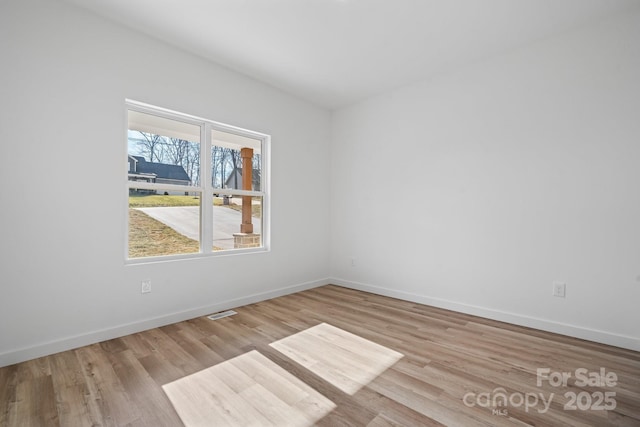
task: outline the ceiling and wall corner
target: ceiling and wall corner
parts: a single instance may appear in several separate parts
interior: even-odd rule
[[[335,112],[332,117],[332,271],[335,283],[377,293],[628,348],[640,350],[639,313],[640,205],[640,104],[640,10],[475,63],[446,74],[388,92]],[[563,299],[552,295],[554,282],[566,283],[566,295]]]
[[[164,1],[160,4],[155,0],[66,0],[141,32],[261,81],[328,109],[342,107],[397,87],[456,69],[466,64],[618,14],[639,6],[638,0],[454,0],[304,0],[216,0],[203,2],[196,0]]]
[[[111,22],[88,11],[57,0],[8,0],[0,3],[0,142],[5,163],[0,170],[0,207],[0,366],[165,324],[218,311],[325,283],[329,270],[328,245],[328,138],[330,113],[248,77]],[[126,98],[269,134],[272,138],[271,251],[264,253],[210,257],[178,261],[126,265]],[[141,281],[152,280],[152,293],[141,295]],[[290,177],[304,176],[304,182]]]

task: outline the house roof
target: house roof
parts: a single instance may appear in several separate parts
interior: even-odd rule
[[[235,173],[237,173],[238,179],[238,184],[241,184],[242,168],[235,168],[232,172],[227,178],[225,182],[225,186],[230,185]],[[254,188],[260,188],[260,169],[253,169],[252,176],[252,182]]]
[[[161,163],[149,162],[140,156],[132,156],[137,162],[136,172],[144,174],[155,174],[157,178],[176,180],[181,180],[191,182],[190,178],[182,166]]]

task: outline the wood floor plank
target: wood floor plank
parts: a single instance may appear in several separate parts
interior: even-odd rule
[[[109,356],[111,364],[130,400],[130,406],[135,408],[141,416],[131,424],[143,426],[181,426],[180,419],[160,386],[150,375],[130,350],[126,350]]]
[[[179,347],[195,359],[201,368],[208,367],[224,361],[224,358],[214,352],[201,341],[206,337],[201,334],[188,322],[181,322],[182,327],[178,328],[174,325],[170,325],[163,328],[166,334],[172,338]]]
[[[141,357],[137,358],[152,378],[160,385],[173,381],[184,376],[205,368],[206,366],[199,363],[195,358],[179,345],[177,341],[167,335],[163,329],[153,329],[139,334],[141,341],[146,343],[152,350]]]
[[[75,352],[63,352],[49,356],[52,378],[56,400],[56,404],[61,426],[83,426],[100,425],[103,417],[98,404],[91,398],[91,394],[85,380],[82,367],[77,357]]]
[[[49,360],[46,356],[41,358],[35,359],[23,363],[18,366],[18,378],[20,382],[47,377],[51,375]]]
[[[0,426],[9,425],[10,414],[11,410],[15,409],[15,405],[17,397],[16,395],[18,380],[18,365],[13,365],[0,369]]]
[[[95,344],[75,350],[82,367],[91,405],[96,405],[100,414],[102,414],[102,422],[106,425],[120,426],[129,424],[140,418],[140,414],[135,406],[130,405],[130,395],[125,391],[119,376],[115,372],[108,356],[99,344]]]
[[[385,421],[392,423],[392,425],[396,425],[410,427],[416,426],[431,427],[441,427],[445,425],[443,424],[423,415],[393,400],[389,399],[388,403],[384,407],[384,408],[378,415],[378,417],[382,417]]]
[[[212,409],[238,425],[260,423],[282,425],[295,410],[302,426],[312,422],[321,427],[358,426],[548,426],[640,426],[640,352],[610,346],[336,286],[324,286],[234,309],[238,314],[215,321],[202,317],[2,368],[0,368],[0,427],[33,426],[179,426],[183,424],[162,386],[219,365],[219,386],[246,402],[256,402],[252,408],[230,413],[213,404]],[[351,394],[335,386],[336,377],[322,377],[271,345],[325,323],[347,333],[343,336],[324,334],[321,340],[302,334],[303,339],[289,341],[289,349],[326,365],[326,370],[374,372]],[[337,406],[316,421],[305,420],[304,414],[316,408],[314,400],[306,400],[304,388],[286,384],[276,373],[283,370]],[[615,393],[615,410],[565,410],[572,392],[590,399],[605,391]],[[357,340],[366,340],[399,353],[403,357],[378,374],[365,355],[372,349]],[[481,394],[494,398],[503,391],[506,396],[553,396],[547,409],[541,401],[529,407],[508,402],[508,406],[482,405]],[[602,368],[617,375],[616,386],[576,385],[575,370],[581,368],[594,373]],[[536,382],[539,367],[555,372],[571,372],[571,378],[566,385],[551,385],[549,381]],[[228,361],[246,355],[261,355],[237,363]],[[202,380],[197,387],[211,388],[214,380]]]
[[[56,406],[52,379],[50,375],[40,376],[22,381],[17,385],[17,407],[14,421],[10,422],[11,425],[30,427],[49,427],[60,426],[58,414]]]

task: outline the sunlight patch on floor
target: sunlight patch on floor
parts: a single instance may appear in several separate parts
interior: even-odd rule
[[[403,354],[328,324],[323,323],[310,328],[270,344],[271,346],[344,392],[352,395],[402,358]]]
[[[335,408],[335,404],[263,355],[254,350],[242,355],[196,373],[164,385],[163,388],[186,427],[200,426],[311,426]]]

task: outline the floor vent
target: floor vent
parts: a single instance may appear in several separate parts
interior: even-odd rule
[[[233,310],[228,310],[226,311],[225,311],[213,314],[207,317],[212,320],[217,320],[226,317],[231,316],[237,314],[237,312]]]

